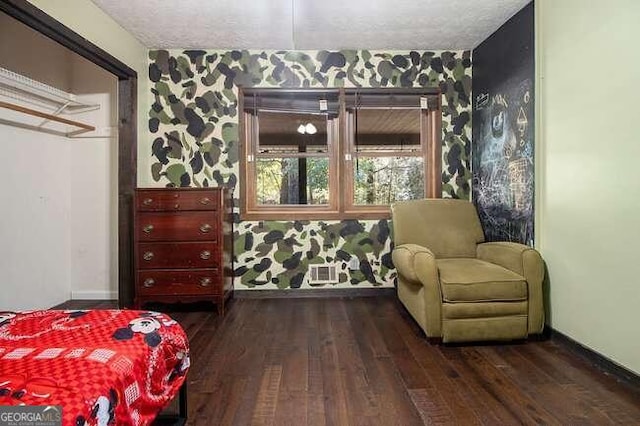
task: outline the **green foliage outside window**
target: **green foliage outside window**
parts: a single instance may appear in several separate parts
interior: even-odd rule
[[[354,205],[386,205],[397,201],[424,198],[424,160],[420,157],[359,157],[354,166]]]
[[[293,158],[259,159],[256,164],[257,178],[257,200],[259,204],[264,205],[309,204],[317,205],[328,204],[329,200],[329,158],[318,158],[314,157],[305,159]],[[307,181],[306,190],[306,203],[302,203],[298,181],[299,167],[303,160],[306,165]]]

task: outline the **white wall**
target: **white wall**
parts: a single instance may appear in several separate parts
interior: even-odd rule
[[[70,75],[69,62],[72,56],[70,51],[57,43],[52,43],[48,38],[37,32],[30,30],[23,24],[7,15],[0,13],[0,66],[24,75],[28,74],[33,79],[65,91],[70,90]],[[20,49],[14,41],[19,41],[22,46],[47,46],[47,49],[39,49],[37,55],[27,49]],[[42,63],[51,64],[47,67],[43,67]]]
[[[150,144],[143,142],[148,136],[148,117],[149,105],[147,100],[148,84],[147,48],[93,3],[89,0],[28,0],[34,5],[63,24],[126,64],[138,73],[138,120],[137,127],[139,168],[150,167],[151,156],[149,150]],[[138,186],[144,186],[145,182],[139,181],[147,174],[139,176]]]
[[[0,138],[3,156],[0,178],[5,184],[0,225],[0,281],[3,287],[0,296],[0,308],[13,310],[47,308],[72,298],[117,298],[117,80],[114,76],[49,39],[5,15],[0,15],[0,39],[13,41],[0,44],[0,66],[77,95],[83,101],[100,105],[100,109],[64,117],[96,126],[98,130],[74,139],[22,127],[39,125],[43,119],[0,108]],[[1,100],[47,112],[53,112],[54,104],[31,105],[24,96],[10,97],[2,90]],[[50,121],[42,128],[59,131],[71,130],[62,125]]]
[[[97,131],[72,139],[70,150],[70,176],[71,200],[70,247],[71,271],[70,282],[72,299],[118,299],[118,201],[117,78],[81,57],[73,55],[70,81],[71,91],[85,102],[99,104],[101,109],[81,114],[82,120],[96,127]],[[99,137],[95,135],[112,135],[107,137]]]
[[[71,189],[69,185],[70,171],[70,141],[63,137],[26,129],[0,122],[0,142],[2,157],[0,168],[0,181],[4,185],[0,214],[0,310],[10,310],[46,308],[70,299],[70,211]],[[52,43],[45,37],[28,30],[22,25],[6,16],[0,15],[0,66],[32,77],[64,90],[68,90],[70,83],[69,52],[61,46]],[[31,124],[39,124],[42,120],[29,117],[0,108],[0,120],[8,120]],[[5,40],[19,40],[29,46],[45,46],[36,56],[31,49],[24,49],[15,43],[6,43]],[[46,69],[42,67],[38,57],[49,65]]]
[[[640,81],[640,25],[640,2],[633,0],[617,0],[610,2],[589,2],[588,6],[581,0],[536,0],[538,136],[536,226],[538,246],[548,265],[550,280],[549,292],[550,308],[549,323],[552,327],[636,373],[640,373],[640,252],[640,171],[637,165],[640,154],[640,139],[637,125],[640,115],[637,86]]]
[[[42,133],[35,139],[33,131],[0,124],[0,141],[2,145],[2,163],[0,167],[0,180],[4,185],[0,226],[0,310],[19,310],[51,307],[70,298],[70,250],[70,192],[69,181],[70,157],[70,143],[66,138]],[[55,168],[51,164],[52,159],[56,161]]]

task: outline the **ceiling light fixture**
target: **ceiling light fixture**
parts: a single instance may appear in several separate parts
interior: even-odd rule
[[[315,125],[311,123],[307,123],[306,125],[304,124],[300,124],[297,129],[297,132],[301,134],[307,134],[312,135],[317,133],[317,129]]]
[[[317,128],[311,123],[307,123],[306,127],[305,125],[306,132],[307,134],[311,134],[312,135],[317,133]]]

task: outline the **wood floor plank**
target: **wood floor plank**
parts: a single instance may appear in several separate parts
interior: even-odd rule
[[[388,349],[402,379],[408,389],[422,389],[432,386],[427,373],[421,366],[403,339],[396,331],[392,323],[383,320],[377,323],[378,327],[388,346]]]
[[[599,410],[591,405],[585,404],[581,398],[576,399],[571,393],[554,383],[553,378],[546,373],[527,358],[520,355],[519,351],[515,350],[510,346],[505,345],[497,347],[493,346],[481,347],[477,349],[516,384],[521,391],[526,392],[529,397],[534,398],[549,411],[555,413],[556,417],[563,424],[599,425],[610,424],[610,420]]]
[[[402,380],[397,372],[393,363],[390,359],[378,358],[373,361],[375,367],[373,369],[377,384],[375,393],[380,402],[382,411],[381,424],[418,425],[422,423],[418,410],[411,400],[408,389],[403,388]]]
[[[505,397],[499,393],[496,394],[491,388],[487,386],[486,379],[481,373],[474,369],[470,362],[462,352],[459,347],[444,347],[439,349],[443,354],[446,361],[438,360],[434,362],[447,362],[452,368],[455,373],[452,378],[457,384],[456,389],[461,395],[467,406],[471,408],[478,417],[482,418],[482,424],[522,424],[522,413],[518,410],[514,412],[501,402],[501,398]]]
[[[307,399],[305,394],[308,388],[309,367],[308,338],[308,333],[303,306],[294,302],[290,307],[288,316],[283,320],[288,324],[287,329],[283,331],[286,343],[282,345],[288,349],[282,356],[281,362],[283,367],[282,378],[274,421],[275,425],[307,425]]]
[[[343,299],[330,306],[329,324],[334,337],[337,356],[337,360],[340,366],[339,370],[341,386],[347,396],[346,405],[349,424],[358,424],[367,423],[367,419],[377,418],[381,415],[380,408],[376,395],[372,390],[371,378],[368,372],[355,335]]]
[[[527,424],[535,424],[556,425],[560,426],[560,422],[552,416],[537,402],[535,398],[528,395],[507,376],[483,357],[478,348],[472,347],[466,347],[461,349],[462,352],[469,361],[469,363],[484,379],[483,384],[486,390],[497,397],[511,412],[520,412],[519,418]]]
[[[395,315],[391,321],[397,334],[402,338],[414,358],[424,373],[426,384],[423,388],[429,391],[432,399],[440,405],[446,406],[451,414],[451,423],[470,425],[480,424],[482,418],[486,418],[488,425],[498,420],[493,418],[484,410],[478,410],[480,415],[473,410],[472,400],[466,388],[462,387],[459,374],[452,367],[438,347],[430,344],[423,339],[421,332],[412,329],[409,322]]]
[[[312,305],[314,309],[305,309],[305,322],[308,332],[307,341],[308,357],[306,402],[307,408],[307,426],[321,426],[326,424],[326,419],[324,405],[324,387],[322,365],[320,353],[321,349],[321,339],[320,334],[317,330],[320,319],[318,314],[319,310],[319,302]]]
[[[244,394],[232,423],[237,426],[245,426],[251,424],[261,387],[262,379],[266,366],[266,349],[273,343],[268,340],[272,337],[271,329],[279,318],[278,306],[271,304],[251,304],[239,303],[244,311],[242,316],[243,320],[238,334],[234,340],[220,340],[217,347],[221,354],[237,351],[237,356],[226,356],[223,364],[215,367],[219,374],[245,378],[247,382]]]
[[[365,342],[373,357],[391,357],[388,345],[388,341],[382,336],[381,331],[375,322],[375,315],[369,308],[372,304],[361,298],[348,299],[344,302],[347,307],[346,312],[350,323],[350,327],[353,332],[360,336],[366,336]]]
[[[410,389],[409,394],[414,405],[417,409],[424,424],[435,425],[444,425],[456,423],[453,419],[452,412],[448,409],[448,405],[437,402],[438,397],[432,396],[433,390],[430,391],[426,389]]]
[[[352,328],[362,362],[364,366],[367,379],[374,391],[369,397],[378,407],[379,417],[382,424],[403,424],[408,425],[421,423],[417,409],[410,400],[407,389],[393,361],[385,344],[380,342],[374,346],[370,344],[366,330],[375,329],[373,318],[370,311],[366,309],[357,309],[360,301],[354,304],[352,300],[346,311],[349,318],[354,321]],[[355,330],[363,330],[359,333],[355,333]],[[376,356],[381,353],[386,356]],[[379,334],[378,329],[375,334]]]
[[[283,373],[282,388],[288,391],[295,392],[305,392],[308,388],[308,369],[309,363],[308,340],[309,330],[304,321],[304,306],[295,302],[291,307],[290,315],[281,322],[287,323],[286,328],[282,331],[282,335],[285,336],[285,343],[281,345],[286,348],[280,356],[283,367]]]
[[[599,425],[640,424],[640,390],[616,381],[557,341],[527,342],[523,344],[435,346],[427,342],[421,330],[394,297],[381,297],[308,299],[237,299],[231,302],[224,317],[211,310],[189,312],[184,305],[171,314],[184,328],[190,340],[191,367],[188,376],[189,425],[387,426],[436,425],[505,425],[528,424]],[[105,309],[116,307],[111,301],[74,301],[57,307],[61,309]]]
[[[321,340],[320,356],[323,382],[324,405],[326,422],[328,426],[336,425],[334,426],[349,425],[347,405],[347,396],[342,381],[338,357],[337,345],[335,339],[334,331],[330,324],[329,314],[327,310],[335,301],[331,300],[326,302],[320,306],[318,319],[318,323]]]
[[[587,389],[588,393],[577,395],[577,399],[583,401],[587,398],[594,398],[589,405],[596,407],[608,417],[615,419],[625,419],[633,424],[640,424],[640,389],[631,389],[626,385],[619,382],[590,365],[583,359],[574,355],[567,349],[560,347],[554,342],[542,342],[541,345],[529,346],[522,352],[533,358],[552,374],[559,379],[559,383],[566,387],[580,389]]]
[[[270,426],[274,424],[275,415],[282,376],[282,366],[278,365],[272,365],[265,368],[259,390],[258,395],[254,409],[251,424],[257,426]]]
[[[243,378],[240,378],[233,381],[226,400],[219,406],[212,405],[212,411],[219,413],[221,420],[217,423],[213,423],[222,426],[228,426],[232,425],[243,395],[246,390],[247,380]],[[211,421],[211,417],[209,417],[209,421]]]

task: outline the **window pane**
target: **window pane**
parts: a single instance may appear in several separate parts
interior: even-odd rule
[[[420,157],[359,157],[354,162],[354,205],[386,205],[396,201],[424,198],[424,159]]]
[[[327,152],[327,114],[315,114],[287,112],[259,111],[258,116],[259,129],[258,142],[258,153],[270,153]]]
[[[257,159],[256,164],[257,183],[256,188],[257,203],[263,205],[277,205],[296,204],[316,205],[329,204],[329,158],[278,158],[276,159]]]
[[[388,109],[358,109],[353,112],[356,131],[354,143],[357,152],[378,151],[420,151],[420,109]]]

